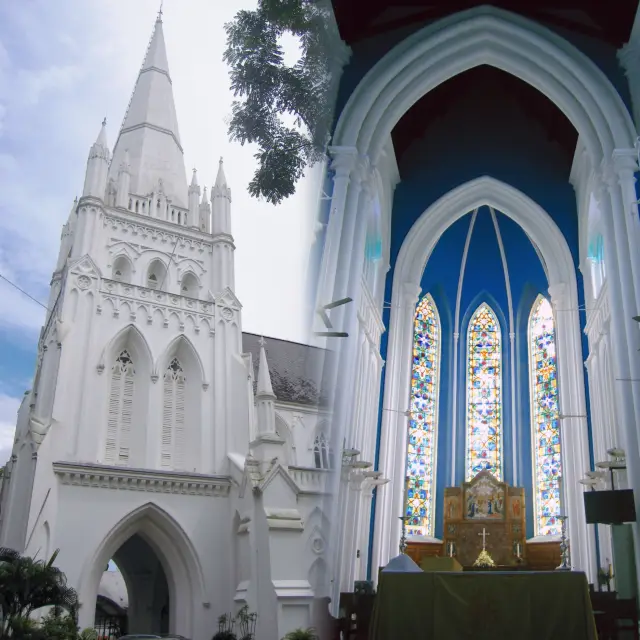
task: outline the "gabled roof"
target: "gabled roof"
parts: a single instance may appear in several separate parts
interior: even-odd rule
[[[289,402],[307,405],[315,406],[324,404],[324,399],[320,397],[320,379],[325,358],[329,355],[327,351],[307,345],[274,338],[265,337],[266,341],[265,348],[273,391],[278,402]],[[254,381],[258,381],[258,371],[260,351],[260,340],[261,336],[249,333],[243,333],[243,352],[252,354],[252,358],[254,370]]]

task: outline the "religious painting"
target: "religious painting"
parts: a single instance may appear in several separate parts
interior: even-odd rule
[[[457,502],[458,502],[457,498],[448,498],[446,501],[445,511],[447,519],[451,520],[457,518]]]
[[[517,498],[512,498],[511,504],[512,510],[512,516],[515,520],[515,518],[520,518],[521,514],[521,504],[520,499],[516,497]]]
[[[505,488],[504,483],[497,481],[493,475],[487,471],[482,471],[469,483],[465,483],[465,519],[504,519],[505,515]]]

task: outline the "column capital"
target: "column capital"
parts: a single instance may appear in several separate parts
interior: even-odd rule
[[[632,179],[635,181],[634,175],[638,168],[638,151],[635,149],[614,149],[611,160],[613,167],[618,179],[618,182],[625,179]]]
[[[637,160],[638,158],[638,152],[634,149],[615,149],[612,153],[611,157],[603,159],[600,167],[600,171],[594,176],[594,194],[597,200],[602,199],[595,192],[606,188],[611,189],[621,185],[626,180],[634,180],[634,174],[638,168]]]
[[[626,75],[629,76],[634,73],[640,64],[640,43],[633,40],[631,40],[623,45],[617,52],[617,56]]]
[[[556,283],[549,286],[548,291],[551,301],[552,305],[556,308],[562,305],[566,298],[567,291],[567,287],[565,283]]]
[[[420,295],[422,290],[419,284],[411,283],[406,282],[401,285],[401,291],[403,304],[411,304],[414,306],[418,303]]]
[[[330,168],[335,174],[334,179],[339,178],[343,178],[350,179],[354,169],[357,164],[359,155],[356,147],[338,146],[331,146],[328,150],[331,159]]]

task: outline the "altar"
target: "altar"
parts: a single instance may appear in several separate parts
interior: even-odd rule
[[[372,616],[369,636],[369,640],[397,640],[404,638],[443,640],[514,638],[521,640],[596,640],[597,636],[585,573],[570,571],[522,572],[381,573]]]
[[[480,551],[484,548],[497,567],[513,568],[525,564],[526,557],[525,498],[524,489],[510,486],[498,480],[488,471],[482,471],[469,482],[463,483],[461,487],[450,487],[444,489],[444,554],[456,558],[463,567],[472,567],[478,558]]]

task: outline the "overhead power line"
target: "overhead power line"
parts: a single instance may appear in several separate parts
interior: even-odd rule
[[[47,306],[32,296],[16,284],[1,274],[0,273],[0,278],[19,291],[33,301],[42,307],[46,310],[48,310]]]

